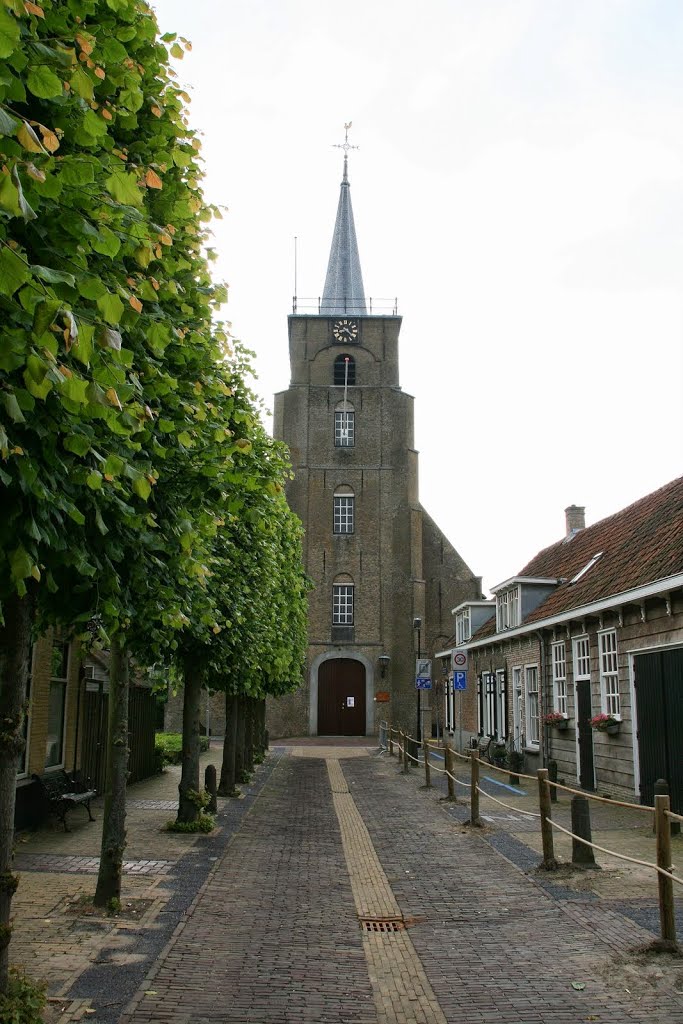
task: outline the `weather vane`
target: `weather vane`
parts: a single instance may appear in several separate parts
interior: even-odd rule
[[[348,141],[348,136],[349,130],[352,126],[352,121],[344,124],[345,132],[345,142],[342,144],[333,144],[335,148],[340,148],[344,150],[346,159],[347,154],[350,149],[359,149],[359,146],[352,145]]]

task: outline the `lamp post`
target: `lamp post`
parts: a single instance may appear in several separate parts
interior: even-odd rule
[[[417,679],[416,682],[417,704],[417,739],[420,743],[422,739],[421,716],[421,691],[417,684]],[[413,617],[413,628],[417,633],[417,660],[421,659],[421,635],[422,619],[419,617]]]

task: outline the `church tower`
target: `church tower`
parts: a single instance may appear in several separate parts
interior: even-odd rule
[[[394,306],[383,310],[365,298],[348,178],[348,125],[340,196],[322,299],[309,313],[296,310],[288,317],[291,381],[288,389],[275,395],[274,436],[288,444],[295,478],[288,485],[288,501],[304,524],[304,564],[314,586],[309,596],[308,651],[304,678],[298,692],[270,701],[268,717],[270,737],[306,735],[373,735],[383,717],[415,734],[418,726],[418,701],[414,675],[419,641],[421,657],[431,657],[452,634],[451,609],[466,600],[481,598],[481,584],[418,502],[418,458],[413,439],[413,398],[400,389],[398,340],[402,320]],[[425,731],[431,732],[429,693],[424,692],[420,707]],[[442,667],[434,665],[434,674],[441,678]]]

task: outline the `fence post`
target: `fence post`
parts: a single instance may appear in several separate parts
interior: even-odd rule
[[[658,779],[654,784],[654,796],[663,795],[670,797],[670,791],[668,781],[665,779]],[[670,819],[670,832],[672,836],[680,834],[680,822]],[[653,821],[653,833],[656,833],[656,814]]]
[[[208,813],[217,813],[217,773],[214,764],[209,764],[205,769],[205,788],[209,795],[210,799],[207,807]]]
[[[542,867],[548,870],[554,870],[558,866],[554,854],[554,844],[552,827],[550,823],[551,819],[551,805],[550,786],[548,780],[548,770],[543,768],[537,771],[539,790],[539,804],[541,819],[541,828],[543,855]]]
[[[470,750],[471,770],[470,805],[471,810],[470,821],[470,825],[480,827],[481,823],[479,816],[479,750]]]
[[[556,783],[558,778],[558,765],[556,760],[548,760],[548,777],[550,782]],[[558,797],[557,788],[553,784],[549,788],[550,798],[551,802],[556,802]]]
[[[457,798],[455,792],[455,785],[452,776],[454,773],[454,757],[453,752],[449,744],[445,743],[445,766],[447,774],[446,778],[447,784],[448,794],[446,799],[451,802],[457,802]]]
[[[670,874],[673,870],[671,862],[671,835],[670,822],[667,816],[666,812],[670,810],[670,800],[668,795],[655,795],[655,802],[656,840],[657,866]],[[674,907],[673,880],[665,874],[658,872],[658,881],[660,924],[661,938],[666,945],[676,945],[676,929]]]
[[[590,805],[587,797],[577,795],[572,797],[571,804],[571,832],[588,842],[592,842],[592,836],[590,814]],[[595,860],[594,851],[591,847],[572,838],[572,864],[584,866],[595,866]]]
[[[425,736],[423,736],[423,751],[425,771],[425,788],[431,788],[431,768],[429,760],[429,745]]]
[[[393,728],[389,722],[387,727],[388,729],[388,739],[389,755],[393,756],[394,752],[393,747]]]
[[[402,739],[403,761],[403,774],[409,774],[408,740],[407,734],[404,731],[401,735]]]

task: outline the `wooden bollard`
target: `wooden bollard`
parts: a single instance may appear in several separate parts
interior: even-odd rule
[[[481,822],[479,816],[479,750],[470,750],[471,767],[470,806],[471,810],[470,819],[470,826],[481,827]]]
[[[205,770],[205,790],[209,793],[210,799],[207,809],[210,813],[217,813],[217,775],[215,766],[212,764],[208,764]]]
[[[558,775],[558,765],[556,760],[548,760],[548,778],[551,783],[557,783]],[[555,785],[549,785],[550,802],[556,802],[558,797],[557,788]]]
[[[402,731],[401,736],[403,759],[403,774],[409,774],[408,740],[407,734]]]
[[[571,799],[571,832],[587,842],[592,842],[592,837],[589,801],[587,797],[576,795]],[[593,848],[572,837],[572,864],[583,866],[596,866]]]
[[[446,777],[447,785],[447,795],[446,799],[451,802],[457,802],[455,790],[455,784],[452,777],[454,774],[454,754],[449,744],[446,744],[444,750],[445,767],[447,773]]]
[[[423,752],[425,772],[425,788],[431,788],[431,767],[429,759],[429,745],[425,736],[423,739]]]
[[[554,841],[551,820],[551,800],[547,769],[538,769],[537,773],[539,788],[539,803],[541,819],[541,828],[543,855],[542,867],[548,870],[555,870],[558,866],[554,854]]]
[[[669,876],[672,872],[671,853],[672,855],[670,821],[666,814],[670,809],[670,800],[668,795],[655,795],[656,844],[657,866],[666,873],[658,872],[658,884],[661,939],[668,945],[676,945],[676,929],[674,905],[673,881]]]
[[[394,752],[393,745],[393,728],[389,722],[388,727],[388,739],[389,755],[393,756]]]
[[[657,780],[654,784],[654,796],[665,795],[670,798],[670,791],[668,781],[662,778]],[[668,819],[670,824],[670,832],[672,836],[680,834],[680,822],[672,819]],[[656,833],[656,814],[653,820],[653,833]]]

